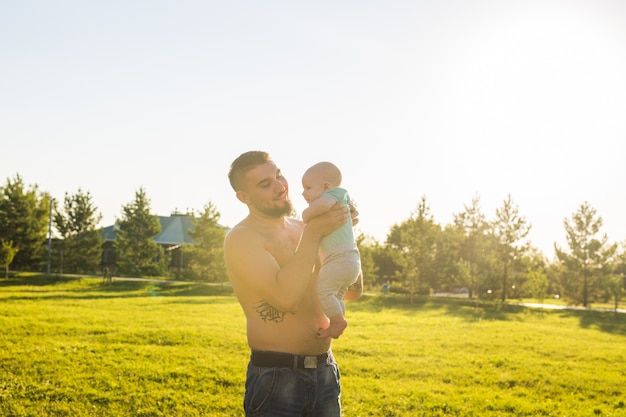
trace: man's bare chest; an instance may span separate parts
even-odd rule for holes
[[[282,266],[288,262],[294,255],[296,251],[297,247],[297,242],[282,240],[275,240],[268,243],[268,250],[276,260],[278,264]]]
[[[266,248],[281,266],[287,263],[294,255],[298,247],[300,235],[293,233],[282,233],[280,234],[275,234],[267,237],[266,242]]]

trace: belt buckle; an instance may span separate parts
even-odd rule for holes
[[[304,359],[304,368],[307,369],[313,369],[317,368],[317,357],[315,356],[305,356]]]

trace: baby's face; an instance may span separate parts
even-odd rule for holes
[[[322,176],[314,172],[308,172],[303,176],[302,181],[303,190],[302,195],[309,204],[314,200],[320,197],[321,195],[328,187],[324,186],[327,184],[322,177]]]

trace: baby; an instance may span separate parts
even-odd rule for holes
[[[354,237],[352,221],[350,219],[346,224],[332,233],[322,238],[320,243],[321,265],[318,277],[317,288],[321,305],[330,322],[330,328],[319,330],[318,338],[332,337],[337,338],[342,334],[346,327],[344,295],[348,287],[356,281],[361,272],[360,255]],[[302,218],[305,223],[329,210],[337,203],[350,206],[350,198],[347,190],[340,187],[342,178],[340,170],[333,164],[329,162],[320,162],[309,168],[302,176],[303,196],[309,205],[302,213]]]

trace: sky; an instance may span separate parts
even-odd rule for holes
[[[200,211],[210,202],[220,212],[222,224],[232,227],[247,214],[247,209],[235,196],[226,179],[231,161],[247,150],[264,150],[270,153],[289,181],[291,198],[298,213],[306,207],[301,194],[301,176],[307,167],[324,159],[338,165],[361,216],[357,230],[383,243],[391,227],[410,218],[424,196],[436,222],[446,226],[477,196],[484,215],[490,220],[509,194],[531,228],[528,239],[551,259],[555,243],[566,248],[564,223],[587,201],[598,213],[611,243],[626,240],[626,2],[606,0],[318,1],[48,1],[0,2],[0,184],[16,177],[61,201],[67,193],[89,192],[102,217],[101,226],[110,226],[143,187],[155,214],[166,216],[174,212]]]

